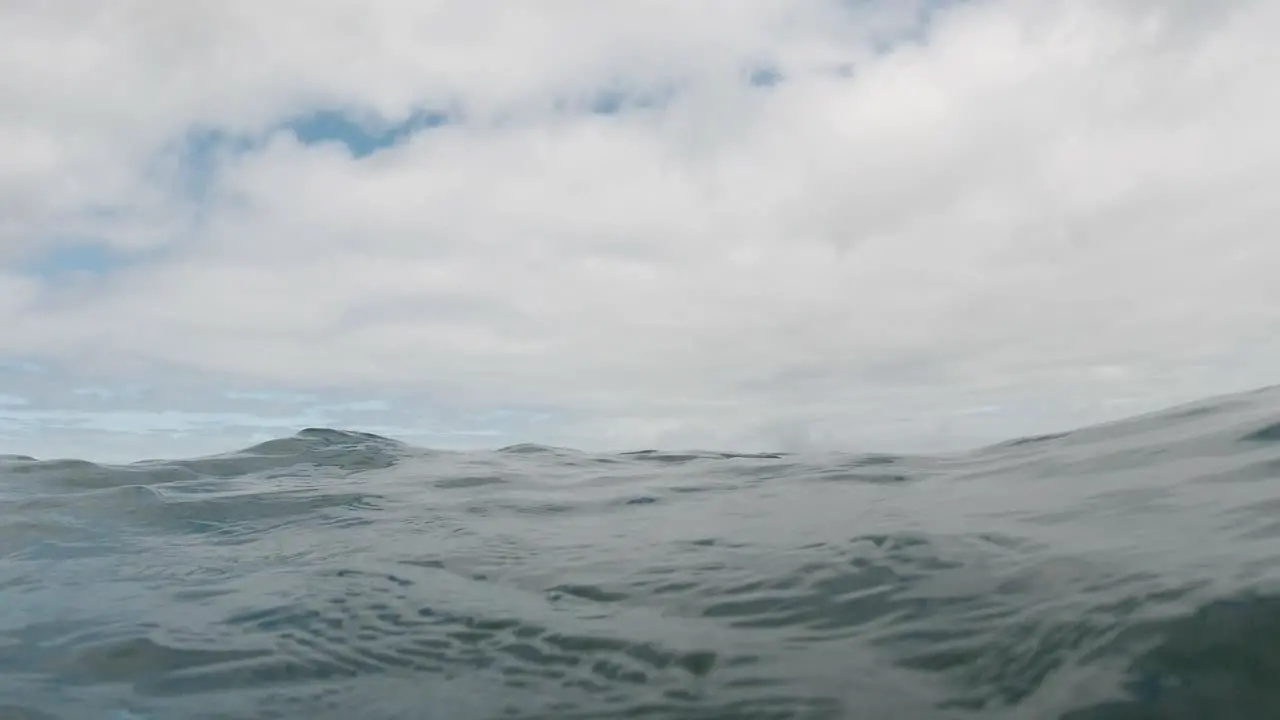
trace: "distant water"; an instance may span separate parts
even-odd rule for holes
[[[744,455],[693,451],[598,455],[534,446],[465,453],[430,451],[369,434],[313,429],[228,455],[117,466],[10,456],[0,457],[0,718],[154,720],[174,718],[469,719],[687,718],[712,720],[983,718],[1087,720],[1280,719],[1280,390],[1265,390],[1058,436],[1029,438],[963,454],[919,458],[878,454]]]

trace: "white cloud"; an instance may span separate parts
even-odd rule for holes
[[[1280,79],[1280,6],[1261,0],[1216,2],[976,0],[964,3],[836,2],[339,2],[24,4],[0,25],[0,138],[18,150],[0,172],[0,264],[70,236],[162,251],[156,257],[74,286],[0,272],[0,355],[43,358],[119,384],[165,373],[196,373],[204,385],[376,397],[412,392],[473,414],[522,406],[550,414],[529,439],[590,447],[651,445],[944,447],[1069,426],[1216,392],[1274,382],[1280,308],[1273,281],[1280,186],[1280,103],[1272,89]],[[449,112],[452,121],[358,160],[336,143],[303,145],[284,125],[321,108],[395,123],[422,109]],[[186,137],[212,130],[252,141],[197,168],[178,151]],[[613,114],[590,114],[590,103],[612,92],[651,101]],[[765,67],[783,79],[767,88],[746,81]],[[207,194],[191,195],[190,172],[208,172]]]

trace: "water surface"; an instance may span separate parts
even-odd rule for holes
[[[955,456],[910,457],[852,452],[792,455],[654,451],[603,456],[533,445],[466,453],[429,451],[370,434],[314,429],[223,456],[109,466],[77,461],[0,456],[0,719],[327,718],[547,719],[606,718],[774,719],[1055,718],[1065,720],[1280,719],[1280,391],[1266,390],[1057,436],[1028,438]]]

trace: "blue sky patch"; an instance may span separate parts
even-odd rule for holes
[[[350,114],[333,110],[322,110],[298,118],[286,124],[286,128],[294,133],[302,144],[341,143],[357,159],[366,157],[380,150],[390,147],[421,130],[442,126],[449,122],[449,116],[438,112],[422,111],[414,113],[405,121],[387,126],[372,122],[361,122],[353,119]]]
[[[643,91],[630,91],[618,89],[602,90],[591,96],[587,104],[589,112],[600,115],[615,115],[628,110],[663,108],[676,94],[676,89],[671,86]],[[573,107],[573,103],[558,103],[561,110]]]
[[[341,143],[357,160],[391,146],[418,131],[447,124],[450,116],[441,113],[426,111],[415,113],[402,123],[390,124],[352,119],[354,114],[336,110],[323,109],[302,115],[258,133],[231,132],[221,129],[201,127],[191,129],[168,152],[168,157],[175,158],[176,179],[188,197],[197,203],[197,212],[208,193],[222,161],[254,151],[261,147],[271,135],[280,130],[291,132],[303,144]]]
[[[772,67],[760,67],[751,71],[747,79],[751,85],[757,87],[772,87],[782,82],[784,77],[779,69]]]
[[[49,247],[28,259],[22,266],[24,273],[48,279],[55,279],[77,274],[103,275],[114,269],[131,264],[136,258],[134,254],[125,253],[100,244],[85,242],[76,242]]]

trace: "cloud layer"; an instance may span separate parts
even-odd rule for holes
[[[0,304],[0,357],[56,369],[60,384],[154,386],[147,404],[117,398],[100,412],[172,410],[293,415],[209,399],[237,387],[316,395],[319,406],[373,397],[389,404],[373,416],[337,413],[327,419],[420,432],[477,431],[496,442],[532,440],[592,448],[664,445],[941,449],[1089,422],[1212,393],[1274,382],[1280,351],[1280,291],[1275,290],[1280,187],[1279,6],[1266,0],[881,2],[738,0],[731,2],[375,2],[254,3],[236,2],[24,3],[0,11]],[[77,410],[62,400],[51,406],[0,405],[0,413],[26,418],[9,442],[48,442],[53,425],[31,413]],[[0,393],[27,400],[25,374],[0,370]],[[222,419],[241,436],[254,426]]]

